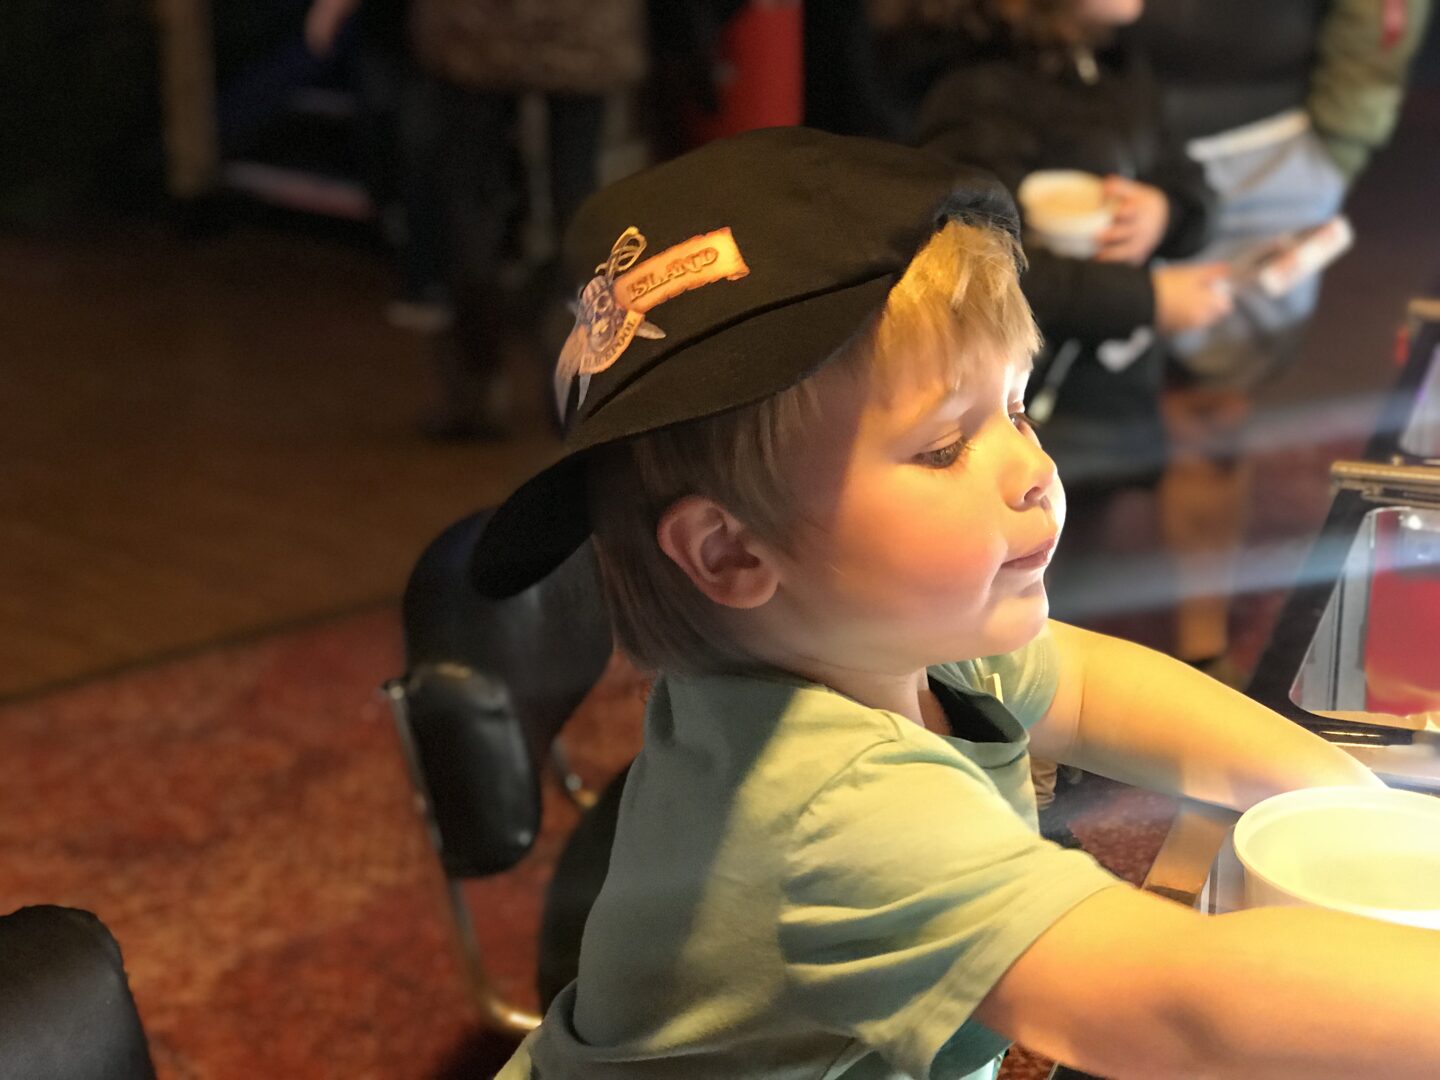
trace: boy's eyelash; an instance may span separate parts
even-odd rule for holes
[[[1023,408],[1011,412],[1010,416],[1012,421],[1018,427],[1028,427],[1031,431],[1038,430],[1042,425],[1042,421],[1031,416]]]
[[[963,436],[942,447],[917,453],[914,457],[916,463],[933,468],[946,468],[956,463],[970,448],[970,441]],[[1023,408],[1010,412],[1009,416],[1011,421],[1017,428],[1035,430],[1039,427],[1039,423],[1026,414]]]
[[[939,469],[948,468],[957,462],[969,448],[969,440],[961,437],[945,446],[932,450],[923,451],[913,456],[916,463],[932,468]]]

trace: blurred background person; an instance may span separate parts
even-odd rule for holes
[[[438,131],[432,85],[421,76],[408,41],[409,0],[313,0],[306,14],[304,34],[307,47],[319,58],[347,50],[357,106],[356,133],[365,183],[371,196],[382,237],[393,252],[400,278],[400,296],[385,311],[390,323],[431,335],[444,331],[451,321],[445,274],[445,239],[435,171]]]
[[[1195,254],[1209,236],[1213,198],[1201,170],[1163,130],[1147,65],[1115,33],[1140,14],[1141,0],[1067,0],[1059,4],[1005,0],[952,0],[945,15],[929,4],[929,21],[945,30],[957,54],[920,103],[916,140],[947,157],[993,170],[1018,196],[1026,177],[1043,170],[1079,170],[1105,179],[1102,195],[1112,219],[1087,255],[1057,253],[1031,228],[1024,287],[1048,342],[1031,387],[1054,395],[1041,406],[1048,450],[1056,457],[1068,486],[1094,495],[1077,503],[1095,505],[1107,493],[1157,478],[1164,454],[1158,402],[1164,361],[1151,327],[1170,333],[1205,326],[1228,310],[1224,264],[1182,269],[1153,262]]]
[[[1136,30],[1162,86],[1166,121],[1204,168],[1221,201],[1215,241],[1195,257],[1243,262],[1286,235],[1323,223],[1338,213],[1347,190],[1375,150],[1384,144],[1395,126],[1409,66],[1428,20],[1429,0],[1274,0],[1260,5],[1239,0],[1150,0]],[[1313,275],[1278,297],[1242,284],[1236,289],[1234,311],[1210,327],[1173,336],[1175,388],[1165,398],[1173,459],[1160,490],[1166,544],[1179,556],[1180,590],[1175,646],[1179,657],[1212,667],[1228,650],[1228,555],[1244,537],[1249,472],[1240,453],[1241,435],[1256,388],[1292,361],[1318,297],[1321,277]]]
[[[453,316],[435,331],[432,351],[440,398],[422,426],[429,436],[445,439],[506,438],[514,429],[516,394],[509,353],[515,345],[536,344],[536,330],[552,288],[546,274],[515,282],[502,271],[516,256],[518,225],[527,211],[544,215],[555,234],[561,232],[583,199],[596,188],[607,97],[636,87],[648,68],[645,11],[642,0],[409,0],[408,27],[418,75],[412,95],[419,102],[404,172],[419,184],[434,179],[436,214],[430,218],[428,201],[417,202],[422,237],[433,219],[443,239],[446,291]],[[527,207],[528,175],[519,144],[520,105],[525,94],[542,94],[547,109],[546,168],[548,208]],[[313,47],[325,48],[357,7],[362,17],[377,0],[315,0],[306,30]],[[404,0],[380,0],[376,17],[393,36],[406,19],[397,17]],[[536,388],[542,384],[539,359],[530,358]]]
[[[824,3],[811,2],[804,5],[804,124],[840,134],[906,139],[907,131],[879,67],[877,22],[888,25],[903,12],[871,11],[872,0],[830,0]]]
[[[1066,0],[1061,4],[976,0],[911,5],[885,0],[874,4],[890,47],[926,57],[933,79],[910,126],[916,139],[938,153],[992,170],[1016,193],[1026,177],[1045,169],[1077,169],[1102,177],[1113,220],[1087,257],[1052,252],[1032,229],[1026,241],[1028,268],[1022,281],[1048,343],[1031,383],[1032,411],[1043,414],[1045,443],[1076,496],[1071,551],[1098,541],[1087,533],[1104,518],[1109,497],[1124,490],[1145,490],[1159,478],[1164,458],[1164,431],[1158,409],[1165,360],[1152,328],[1170,332],[1204,326],[1228,309],[1224,264],[1182,268],[1156,263],[1197,252],[1209,236],[1214,199],[1201,170],[1165,132],[1147,65],[1118,31],[1140,14],[1139,0]],[[1057,581],[1057,603],[1063,608],[1063,581]]]
[[[1159,412],[1165,358],[1155,332],[1170,333],[1206,326],[1229,310],[1225,264],[1156,265],[1155,259],[1193,255],[1208,238],[1214,201],[1201,169],[1166,135],[1156,104],[1156,88],[1144,62],[1118,33],[1141,13],[1142,0],[1064,0],[1060,3],[971,0],[916,4],[887,0],[873,8],[890,46],[924,58],[933,80],[918,106],[912,134],[923,145],[954,160],[990,169],[1016,194],[1028,176],[1054,169],[1080,170],[1104,179],[1101,193],[1112,217],[1087,254],[1051,251],[1038,231],[1027,229],[1024,287],[1047,343],[1030,383],[1029,411],[1043,425],[1042,440],[1071,492],[1065,560],[1057,560],[1050,576],[1054,610],[1065,618],[1065,588],[1084,564],[1074,559],[1101,545],[1113,498],[1122,493],[1148,494],[1162,473],[1165,435]],[[1054,795],[1054,768],[1037,769],[1037,797],[1044,811]],[[1041,815],[1047,835],[1067,840],[1063,824]]]
[[[646,72],[645,12],[641,0],[411,0],[413,42],[420,68],[436,82],[440,183],[449,251],[449,277],[454,316],[452,331],[437,341],[436,361],[443,399],[427,430],[437,437],[488,438],[507,435],[512,428],[515,388],[506,369],[506,349],[539,316],[534,299],[549,290],[530,288],[528,302],[500,276],[507,225],[524,193],[516,155],[516,126],[520,97],[529,91],[543,94],[547,107],[549,200],[554,231],[561,232],[582,200],[596,187],[607,95],[635,87]],[[537,387],[546,383],[538,364],[532,362]]]

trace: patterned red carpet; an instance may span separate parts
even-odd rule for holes
[[[102,917],[120,942],[160,1075],[169,1078],[420,1077],[428,1074],[466,1031],[469,1017],[443,914],[440,872],[412,809],[393,727],[375,686],[400,662],[394,616],[388,611],[99,683],[0,711],[0,756],[7,762],[0,823],[0,911],[39,901],[86,907]]]

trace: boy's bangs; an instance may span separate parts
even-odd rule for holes
[[[870,368],[882,396],[892,395],[904,384],[962,386],[976,365],[1000,359],[1030,359],[1038,351],[1041,339],[1030,308],[1021,291],[1016,270],[1019,247],[1007,233],[953,222],[944,227],[917,256],[893,290],[873,331]]]

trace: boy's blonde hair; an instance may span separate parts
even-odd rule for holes
[[[813,377],[753,404],[647,433],[597,450],[589,465],[591,522],[617,640],[641,667],[694,674],[742,671],[757,663],[730,631],[726,609],[705,597],[658,545],[656,531],[663,513],[680,498],[698,494],[718,501],[766,541],[787,550],[793,518],[793,475],[786,463],[822,422]],[[964,366],[979,357],[1031,355],[1039,348],[1039,334],[1018,282],[1019,247],[1004,230],[952,221],[940,230],[910,264],[881,311],[864,326],[823,367],[839,366],[885,395],[903,377],[914,377],[916,362],[932,366],[935,378],[956,386],[964,379]]]

